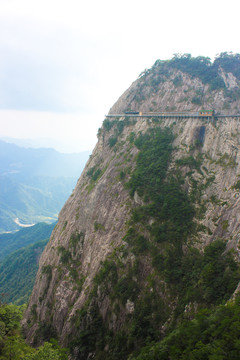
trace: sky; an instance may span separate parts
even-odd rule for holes
[[[146,1],[136,0],[91,0],[87,1],[77,0],[0,0],[0,138],[7,137],[32,141],[39,146],[53,147],[62,152],[76,152],[93,149],[97,141],[96,134],[110,108],[145,68],[151,67],[157,59],[170,59],[176,53],[189,53],[193,56],[208,56],[213,60],[216,55],[225,51],[240,52],[238,17],[240,5],[237,0],[231,0],[227,2],[203,0],[199,2],[188,0],[150,0]]]

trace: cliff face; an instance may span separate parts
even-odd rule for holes
[[[204,119],[188,118],[182,119],[168,118],[162,119],[129,117],[105,119],[98,135],[98,142],[73,192],[60,213],[58,223],[42,256],[33,292],[25,315],[24,326],[28,342],[35,344],[56,335],[62,344],[70,346],[72,359],[102,358],[111,359],[126,359],[131,352],[145,345],[146,339],[156,341],[163,337],[167,328],[181,316],[191,317],[200,306],[210,306],[229,299],[237,288],[238,280],[234,267],[224,262],[226,251],[233,249],[232,264],[239,260],[240,211],[239,193],[240,189],[240,119],[234,116],[228,118]],[[173,67],[160,76],[157,65],[139,78],[120,98],[110,111],[111,114],[120,113],[128,109],[143,111],[215,109],[219,113],[240,113],[239,81],[235,75],[220,68],[218,72],[226,87],[211,89],[209,84]],[[222,264],[222,268],[216,272],[214,263],[207,255],[212,252],[218,256],[216,261]],[[230,100],[234,90],[234,99]]]
[[[213,109],[218,113],[225,114],[238,113],[240,104],[239,83],[240,78],[239,69],[239,61],[238,57],[230,57],[223,54],[212,64],[205,58],[192,58],[187,55],[173,58],[171,61],[162,61],[158,60],[150,70],[145,70],[140,76],[119,99],[110,110],[110,113],[115,114],[124,110],[135,109],[142,112],[149,111],[188,111],[204,109]]]

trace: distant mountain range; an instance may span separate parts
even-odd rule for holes
[[[49,239],[55,224],[39,223],[29,228],[24,228],[14,233],[0,234],[0,263],[10,254],[15,251],[19,249],[27,246],[38,241]]]
[[[84,151],[86,151],[81,149],[82,148],[82,144],[69,143],[68,139],[65,141],[58,140],[50,137],[46,137],[42,138],[42,137],[32,139],[24,138],[26,139],[21,139],[4,136],[0,136],[0,140],[5,141],[3,142],[14,144],[24,148],[52,148],[61,153],[78,153]]]
[[[27,302],[32,290],[38,268],[38,262],[41,255],[48,241],[48,239],[42,240],[15,251],[8,255],[4,261],[0,265],[0,294],[1,298],[0,300],[7,303],[11,302],[15,303],[19,305]]]
[[[38,268],[38,262],[41,254],[49,239],[55,224],[40,223],[29,228],[24,228],[13,234],[0,234],[0,298],[2,295],[2,301],[7,302],[14,302],[19,304],[26,303],[31,292]]]
[[[0,232],[5,232],[17,230],[24,226],[43,221],[51,222],[56,221],[59,211],[75,186],[77,180],[80,175],[89,156],[90,152],[84,152],[72,154],[63,154],[51,149],[42,148],[38,149],[24,148],[0,140]]]

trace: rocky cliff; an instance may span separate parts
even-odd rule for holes
[[[55,336],[62,344],[70,347],[72,359],[127,359],[130,354],[136,353],[149,342],[161,340],[169,329],[182,319],[192,318],[199,308],[214,306],[231,298],[236,291],[240,279],[237,264],[239,258],[240,208],[239,196],[240,188],[240,118],[235,116],[208,118],[156,118],[123,116],[105,119],[98,133],[98,142],[72,194],[61,211],[58,223],[40,260],[40,265],[33,292],[25,315],[24,326],[29,343],[35,344]],[[151,69],[145,71],[120,98],[110,110],[110,114],[121,113],[127,110],[147,111],[197,111],[203,109],[214,109],[217,114],[240,114],[240,96],[239,57],[223,53],[212,65],[206,58],[192,58],[188,55],[176,57],[169,62],[157,61]]]

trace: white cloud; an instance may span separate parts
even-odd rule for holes
[[[102,121],[104,115],[125,89],[134,81],[141,71],[150,66],[159,58],[164,59],[170,58],[174,53],[190,52],[194,56],[201,55],[213,57],[223,51],[239,52],[238,35],[238,1],[229,0],[227,4],[215,1],[202,0],[199,4],[189,0],[178,1],[174,0],[167,1],[151,0],[146,1],[132,0],[124,0],[117,2],[110,0],[93,0],[89,1],[77,0],[43,0],[39,1],[25,0],[0,0],[0,109],[18,110],[20,115],[26,111],[29,116],[39,111],[39,116],[51,112],[55,114],[81,113],[82,132],[86,131],[85,138],[90,137],[84,118],[88,117],[94,128],[92,136],[95,140],[96,128],[90,114],[99,115],[98,123]],[[24,117],[20,116],[22,128],[26,127]],[[0,119],[0,136],[2,132],[4,120]],[[54,115],[47,121],[54,123]],[[35,136],[33,127],[31,136]],[[17,113],[11,111],[12,116]]]

